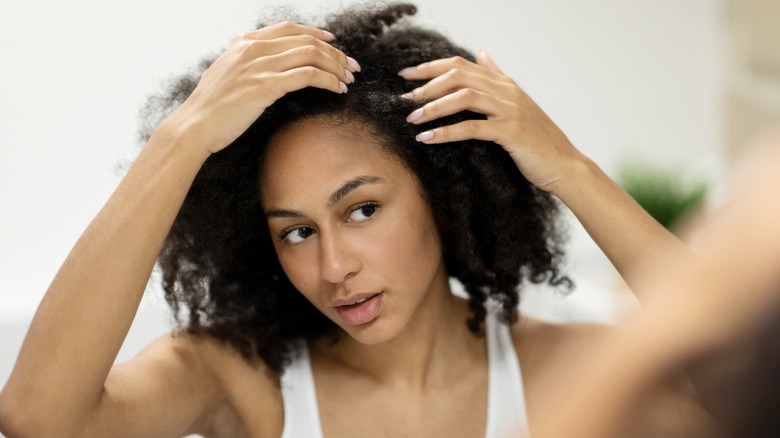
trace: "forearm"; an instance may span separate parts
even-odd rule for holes
[[[114,193],[75,245],[52,282],[35,315],[11,375],[2,393],[2,406],[25,417],[33,414],[39,418],[30,421],[45,421],[66,431],[74,428],[100,400],[105,379],[134,318],[156,258],[194,177],[207,156],[187,150],[186,144],[169,131],[157,130]]]
[[[657,222],[619,186],[613,181],[594,163],[583,155],[571,163],[564,179],[561,179],[552,191],[557,196],[569,207],[588,233],[602,250],[640,300],[644,301],[648,298],[647,291],[655,283],[655,279],[661,277],[690,257],[690,251],[680,240]]]

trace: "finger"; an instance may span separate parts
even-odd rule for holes
[[[247,43],[251,46],[248,51],[248,55],[252,57],[259,57],[277,54],[294,48],[310,46],[314,47],[327,54],[340,63],[348,70],[352,72],[360,71],[360,66],[356,61],[331,45],[310,35],[296,35],[269,40],[251,40]]]
[[[355,79],[352,73],[331,57],[314,46],[302,46],[293,48],[279,54],[257,59],[257,68],[264,71],[272,71],[281,72],[292,69],[305,66],[311,66],[330,73],[339,78],[343,82],[348,84],[353,83]]]
[[[489,117],[494,116],[501,113],[502,107],[506,105],[504,102],[499,101],[487,93],[469,88],[465,88],[428,103],[414,111],[406,118],[407,122],[419,124],[461,112],[466,110],[487,115]]]
[[[486,52],[482,51],[477,56],[477,63],[495,72],[499,73],[503,73],[494,61],[490,55]]]
[[[354,59],[347,56],[342,52],[331,45],[310,35],[297,35],[268,40],[246,39],[239,40],[234,44],[244,44],[244,51],[243,56],[250,58],[258,58],[277,54],[294,48],[303,47],[309,47],[317,49],[329,55],[351,73],[360,70],[360,66]]]
[[[287,21],[268,26],[254,31],[247,32],[238,36],[237,38],[268,39],[272,39],[290,36],[301,35],[310,35],[323,41],[327,42],[331,42],[336,38],[333,34],[324,30]]]
[[[416,100],[433,100],[454,92],[461,89],[471,88],[486,92],[490,94],[499,95],[505,95],[511,91],[507,89],[504,84],[490,79],[479,73],[457,67],[452,69],[441,75],[436,77],[424,85],[402,96]]]
[[[474,139],[494,142],[498,141],[497,129],[498,127],[496,122],[488,120],[468,120],[455,124],[437,128],[420,133],[416,137],[417,141],[427,144],[437,144]]]
[[[309,37],[313,37],[320,41],[328,43],[332,42],[337,37],[329,31],[295,23],[287,21],[262,28],[257,30],[244,33],[236,37],[237,38],[260,40],[269,40],[290,37],[297,37],[302,38]],[[350,71],[354,72],[361,71],[361,67],[355,59],[347,56],[340,51],[329,45],[335,52],[333,58],[342,58]]]
[[[495,72],[478,65],[459,56],[449,58],[439,59],[403,69],[397,74],[408,80],[422,80],[431,79],[446,73],[449,70],[457,68],[465,70],[477,72],[481,71],[495,77],[499,76]]]
[[[308,87],[313,87],[327,90],[342,94],[347,92],[347,86],[334,75],[312,66],[304,66],[295,68],[271,75],[271,79],[275,81],[274,86],[284,94],[302,89]]]

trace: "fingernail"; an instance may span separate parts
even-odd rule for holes
[[[358,62],[353,58],[348,56],[348,58],[347,56],[348,64],[352,69],[354,71],[360,72],[362,69]]]
[[[344,70],[346,75],[349,80],[349,83],[353,83],[355,82],[355,78],[353,74],[348,70],[346,69]]]
[[[410,113],[406,119],[407,122],[412,123],[421,118],[423,114],[424,110],[422,107],[421,107]]]
[[[415,73],[417,69],[417,67],[407,67],[398,72],[398,75],[401,76],[409,75]]]
[[[328,31],[324,30],[322,30],[323,34],[325,34],[326,37],[330,39],[334,39],[336,38],[334,34]]]
[[[407,92],[409,93],[405,93],[399,96],[402,98],[407,99],[413,99],[413,93],[411,92]]]
[[[417,135],[415,138],[418,142],[424,142],[433,139],[434,135],[434,131],[426,131]]]
[[[340,81],[340,88],[342,92],[343,93],[347,93],[347,85],[343,82]]]

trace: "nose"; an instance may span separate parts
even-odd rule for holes
[[[355,275],[362,267],[358,254],[347,239],[336,232],[327,233],[320,231],[320,261],[321,275],[324,281],[334,284],[338,284]]]

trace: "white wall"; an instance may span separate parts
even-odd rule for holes
[[[165,78],[224,46],[234,34],[250,29],[260,11],[275,3],[245,0],[200,1],[184,0],[137,0],[130,2],[74,0],[16,3],[0,16],[0,328],[0,385],[5,381],[35,308],[67,252],[118,183],[116,163],[135,154],[136,113],[142,101]],[[694,173],[718,167],[721,147],[721,21],[719,0],[512,0],[451,1],[419,0],[419,22],[431,25],[469,49],[486,50],[544,107],[578,146],[610,172],[625,156],[681,164]],[[146,300],[120,359],[126,358],[166,327],[167,316],[155,295]],[[579,229],[574,228],[573,269],[585,278],[604,276],[603,261]],[[289,3],[313,12],[318,1],[301,1]]]

